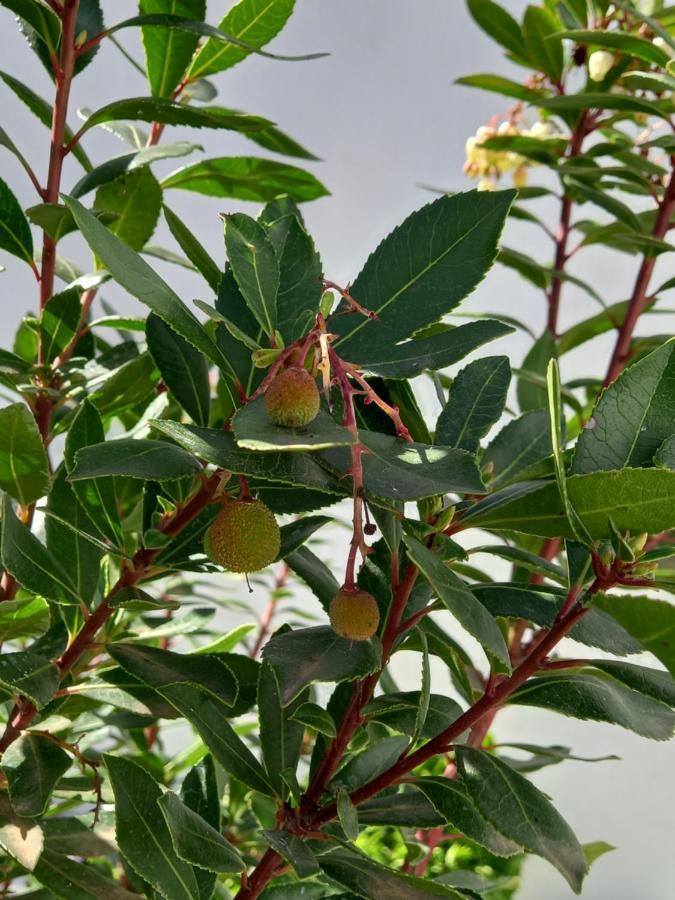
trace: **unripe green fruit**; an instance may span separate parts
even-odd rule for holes
[[[310,424],[317,416],[320,404],[320,396],[316,381],[303,367],[291,366],[277,374],[265,392],[265,409],[269,417],[276,425],[291,428],[301,428]]]
[[[280,547],[280,530],[273,513],[264,503],[256,500],[238,500],[226,502],[210,527],[205,537],[204,544],[205,551],[211,560],[232,572],[241,573],[255,572],[274,562],[278,555]]]
[[[374,597],[368,592],[355,588],[342,588],[331,601],[329,609],[329,614],[331,625],[336,634],[349,640],[356,641],[363,641],[368,640],[374,636],[378,628],[380,618],[378,605]]]

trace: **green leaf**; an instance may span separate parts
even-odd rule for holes
[[[4,600],[0,606],[0,641],[4,643],[19,638],[34,637],[42,635],[48,630],[50,623],[50,615],[49,606],[44,598],[37,596],[33,596],[10,600]]]
[[[173,236],[190,261],[205,279],[213,291],[217,292],[222,275],[221,271],[204,248],[196,239],[191,229],[187,227],[179,217],[165,205],[163,209],[166,221]]]
[[[39,709],[45,706],[52,700],[53,696],[59,685],[60,673],[56,665],[47,659],[27,651],[3,653],[0,657],[0,687],[11,696],[15,694],[25,695]]]
[[[496,582],[472,586],[473,593],[494,617],[523,619],[537,626],[548,628],[552,626],[565,598],[565,592],[554,588]],[[591,609],[571,631],[568,637],[580,643],[620,656],[642,652],[640,643],[607,614]]]
[[[57,852],[83,856],[87,857],[109,855],[114,852],[113,846],[96,832],[88,827],[79,818],[66,816],[56,817],[41,823],[45,834],[45,844],[48,849]]]
[[[360,303],[377,314],[378,319],[374,320],[353,312],[331,322],[331,330],[341,336],[336,343],[340,355],[356,363],[371,363],[389,359],[392,345],[435,321],[456,307],[481,281],[496,257],[498,239],[514,195],[513,191],[497,192],[471,192],[441,197],[413,213],[377,246],[351,288],[351,294]],[[346,313],[350,309],[344,300],[339,309]]]
[[[416,500],[452,491],[474,493],[483,493],[485,489],[473,457],[466,451],[457,449],[412,442],[408,443],[401,439],[375,432],[362,430],[359,434],[360,440],[367,450],[363,458],[364,485],[368,495],[395,500]],[[320,457],[329,467],[342,475],[347,475],[351,467],[351,456],[349,450],[341,448],[320,452]]]
[[[257,132],[251,132],[247,134],[247,138],[260,146],[272,151],[283,155],[315,161],[319,161],[319,158],[305,148],[288,135],[276,127],[269,127],[263,131]]]
[[[293,713],[291,717],[294,721],[299,722],[321,734],[334,738],[336,735],[336,728],[335,723],[331,715],[321,707],[314,703],[302,703]]]
[[[596,471],[650,465],[655,453],[664,440],[672,433],[675,416],[675,340],[672,340],[629,367],[602,393],[585,428],[578,439],[571,467],[572,474],[583,474]]]
[[[302,839],[286,831],[266,830],[261,833],[267,843],[281,855],[293,868],[299,878],[306,878],[318,874],[320,870],[317,860],[313,852]]]
[[[549,421],[547,411],[542,410],[532,410],[509,422],[489,444],[482,456],[482,464],[491,468],[492,476],[488,482],[491,489],[502,487],[518,479],[520,473],[532,465],[550,456],[552,450]]]
[[[17,97],[38,119],[42,124],[51,129],[52,119],[52,105],[38,95],[30,88],[6,72],[0,71],[0,77],[3,81]],[[74,146],[73,155],[83,167],[87,171],[91,170],[92,166],[85,152],[78,146]],[[64,145],[68,145],[73,136],[72,132],[67,126],[64,131]]]
[[[463,895],[440,883],[401,873],[381,865],[364,856],[342,850],[336,850],[319,857],[319,864],[328,877],[342,885],[357,896],[371,900],[423,900],[430,896],[449,898],[449,900],[462,900]]]
[[[568,477],[567,482],[570,500],[592,538],[606,538],[610,535],[609,522],[610,517],[619,531],[659,533],[675,526],[675,472],[661,469],[624,469]],[[462,519],[473,526],[495,530],[505,529],[546,537],[574,537],[573,531],[566,518],[557,485],[553,483],[524,482],[527,492],[508,500],[509,488],[505,489],[505,503],[496,503],[501,491],[476,505]]]
[[[591,669],[571,672],[553,672],[530,680],[511,695],[510,702],[517,704],[540,707],[577,718],[613,723],[633,731],[642,736],[657,740],[668,740],[675,730],[675,713],[666,705],[625,686],[608,675]]]
[[[523,360],[522,369],[535,375],[545,376],[550,360],[556,356],[556,342],[550,331],[547,328],[532,346]],[[523,378],[519,378],[517,384],[517,398],[520,409],[524,412],[531,410],[548,408],[548,401],[546,389],[530,382]]]
[[[470,554],[479,553],[485,553],[505,559],[530,572],[536,572],[561,584],[567,584],[567,575],[561,567],[537,555],[519,547],[502,544],[472,547],[469,551]]]
[[[365,369],[387,378],[412,378],[426,370],[440,370],[458,361],[483,344],[510,333],[515,329],[499,320],[486,319],[453,328],[445,326],[443,330],[428,337],[419,337],[390,347],[385,359],[375,362],[368,361],[363,363]]]
[[[75,463],[68,476],[71,482],[114,475],[159,481],[191,476],[201,471],[199,463],[191,454],[167,442],[144,439],[120,439],[84,447],[75,454]]]
[[[211,756],[208,754],[189,770],[182,783],[180,794],[182,802],[220,834],[221,827],[220,792],[215,765]],[[199,890],[201,900],[205,900],[211,896],[216,882],[216,874],[197,867],[193,867]]]
[[[188,683],[167,685],[159,691],[196,729],[216,760],[227,772],[246,785],[266,795],[274,796],[275,792],[268,779],[264,769],[239,736],[224,718],[222,704]]]
[[[332,779],[331,786],[344,788],[351,791],[372,780],[395,764],[410,745],[410,739],[406,736],[396,735],[377,740],[365,749],[352,755]]]
[[[427,776],[416,778],[414,783],[428,799],[443,820],[469,838],[499,857],[509,857],[522,852],[523,846],[498,831],[479,810],[466,788],[461,782],[444,778]]]
[[[302,337],[314,323],[320,305],[322,293],[322,270],[320,257],[311,238],[305,230],[296,215],[288,215],[268,225],[268,234],[277,255],[279,267],[279,284],[277,296],[277,327],[287,345]]]
[[[45,363],[51,363],[68,347],[78,331],[81,313],[80,291],[75,288],[70,288],[51,297],[43,308],[40,320],[40,330],[42,345],[42,356]]]
[[[27,406],[20,402],[0,408],[0,489],[7,493],[25,508],[45,494],[49,488],[49,473],[46,453],[34,418]]]
[[[542,109],[549,110],[555,114],[590,109],[611,110],[643,113],[666,119],[670,116],[671,102],[657,102],[631,96],[627,94],[620,94],[584,91],[576,94],[558,96],[540,100],[539,105]]]
[[[301,547],[286,557],[285,561],[296,575],[304,581],[320,601],[326,611],[331,600],[337,593],[340,586],[330,570],[319,558],[306,547]]]
[[[416,742],[424,733],[426,723],[430,708],[431,677],[428,645],[428,641],[425,631],[419,630],[419,637],[422,647],[421,689],[419,693],[419,700],[417,709],[413,734],[413,742]]]
[[[550,359],[547,370],[547,378],[549,418],[552,441],[554,468],[556,480],[567,518],[577,541],[588,546],[592,546],[592,541],[569,496],[565,468],[562,432],[563,427],[560,377],[558,365],[556,359]]]
[[[81,599],[69,576],[48,550],[29,529],[19,519],[15,514],[9,499],[6,495],[3,499],[2,516],[2,560],[6,570],[27,590],[60,603],[79,604]]]
[[[101,0],[80,0],[78,7],[74,31],[76,35],[85,34],[89,36],[94,36],[102,33],[104,29],[103,13],[101,7]],[[76,57],[74,65],[74,75],[79,74],[92,60],[99,50],[99,44],[96,44],[85,53]],[[49,75],[53,75],[51,64],[47,68]]]
[[[272,124],[267,119],[216,107],[192,107],[159,97],[137,97],[112,102],[91,113],[77,133],[78,138],[95,126],[119,120],[127,120],[149,122],[157,122],[167,125],[177,125],[185,127],[232,130],[242,132],[264,130]]]
[[[380,663],[380,643],[373,641],[352,642],[336,635],[330,626],[318,626],[274,635],[263,649],[263,659],[274,667],[279,683],[281,702],[285,707],[308,685],[318,682],[335,682],[350,681],[375,671]]]
[[[70,195],[76,198],[80,198],[92,190],[108,183],[127,173],[163,159],[182,157],[188,155],[194,151],[203,149],[200,145],[185,141],[178,141],[170,143],[143,147],[132,152],[113,157],[90,171],[79,180],[70,191]],[[91,110],[84,108],[79,111],[85,117],[91,115]]]
[[[116,803],[115,817],[117,842],[123,856],[140,876],[162,894],[176,900],[196,900],[198,896],[197,885],[193,871],[189,865],[177,857],[173,850],[171,835],[158,804],[162,794],[161,788],[147,771],[128,759],[104,755]]]
[[[158,220],[161,207],[162,192],[157,181],[147,165],[132,170],[101,186],[96,193],[94,205],[97,210],[116,216],[108,227],[113,234],[134,250],[140,251],[152,236]]]
[[[453,382],[447,403],[439,417],[436,428],[436,441],[446,446],[461,448],[475,454],[480,445],[480,440],[499,419],[503,411],[511,376],[509,361],[507,356],[483,357],[471,363],[459,372]]]
[[[44,835],[41,826],[33,820],[18,817],[13,811],[7,795],[3,793],[0,797],[0,845],[5,851],[30,872],[34,870],[43,853],[44,841]]]
[[[170,790],[158,798],[159,807],[166,821],[174,850],[179,859],[212,872],[221,873],[239,873],[245,869],[245,864],[231,844],[213,827],[197,813],[184,804],[178,796]]]
[[[456,755],[463,782],[480,811],[502,832],[532,852],[548,860],[561,872],[575,892],[579,893],[588,868],[580,845],[568,825],[543,794],[528,781],[498,759],[494,754],[467,747],[456,747]]]
[[[487,139],[481,142],[481,146],[488,150],[512,152],[531,160],[545,165],[554,166],[558,159],[564,154],[570,142],[564,138],[547,137],[545,139],[516,134],[517,135],[498,135]]]
[[[518,57],[527,58],[524,41],[519,24],[509,13],[493,0],[468,0],[468,8],[471,15],[482,30],[505,48]]]
[[[457,78],[454,83],[465,86],[472,87],[511,97],[530,103],[537,103],[542,96],[542,91],[530,88],[516,81],[497,75],[486,73],[480,73]]]
[[[6,183],[0,178],[0,248],[25,261],[34,268],[33,253],[33,242],[29,224],[16,198]]]
[[[279,265],[274,248],[263,227],[253,219],[242,213],[236,213],[224,217],[225,229],[225,243],[228,259],[236,281],[249,309],[268,336],[274,338],[277,321],[277,295],[279,287]]]
[[[647,650],[663,663],[674,677],[675,675],[675,606],[666,601],[637,596],[599,594],[594,596],[592,601],[594,609],[604,611],[620,624]]]
[[[154,362],[147,352],[138,353],[135,348],[119,367],[115,366],[112,372],[94,392],[89,395],[89,399],[104,419],[119,415],[124,411],[146,406],[156,399],[156,390],[155,385],[158,380],[158,374],[155,369]]]
[[[675,707],[675,680],[668,672],[615,660],[588,660],[585,664],[603,672],[635,691],[660,701],[671,707]]]
[[[41,203],[26,209],[26,215],[30,221],[44,231],[57,242],[67,235],[77,230],[77,226],[71,214],[67,208],[59,204],[53,204]],[[94,209],[94,214],[106,224],[114,218],[110,213],[100,213]]]
[[[573,349],[598,335],[614,329],[623,323],[629,304],[629,300],[611,305],[594,315],[575,324],[561,334],[558,339],[558,355],[561,356]]]
[[[293,10],[295,0],[240,0],[228,12],[218,25],[220,30],[244,42],[250,47],[258,49],[265,45],[282,30]],[[236,64],[246,57],[250,51],[242,47],[210,38],[202,46],[192,62],[188,74],[191,79],[201,78],[224,70]]]
[[[348,840],[352,841],[356,840],[359,834],[359,818],[358,811],[352,802],[346,789],[340,788],[337,793],[337,807],[339,822]]]
[[[613,50],[631,57],[665,68],[670,58],[667,53],[650,40],[635,34],[629,34],[622,31],[614,31],[600,29],[591,31],[581,30],[561,31],[557,37],[570,39],[578,43]]]
[[[198,34],[174,29],[148,26],[142,28],[142,36],[145,52],[148,80],[153,96],[169,97],[178,85],[191,60],[199,40]],[[192,20],[203,21],[206,10],[206,0],[139,0],[139,11],[140,15],[169,14]]]
[[[108,651],[114,660],[128,673],[156,690],[178,684],[186,683],[209,695],[214,699],[228,707],[232,707],[236,701],[238,690],[237,682],[228,666],[213,655],[188,655],[148,646],[143,646],[120,643],[113,643],[108,645]],[[227,710],[220,710],[222,716]]]
[[[601,856],[616,849],[617,848],[605,841],[595,841],[581,845],[587,862],[589,866],[590,866]]]
[[[260,670],[258,689],[258,699],[260,742],[264,764],[271,784],[273,783],[276,793],[284,800],[288,790],[282,778],[282,773],[295,770],[299,761],[304,730],[301,724],[291,719],[292,715],[299,703],[285,710],[282,700],[280,682],[276,671],[269,662],[264,661]]]
[[[103,262],[118,283],[145,304],[179,334],[217,365],[226,364],[217,347],[208,336],[200,322],[185,306],[177,295],[141,257],[117,238],[75,199],[68,197],[63,199],[72,213],[84,237],[92,249]]]
[[[71,485],[66,481],[66,469],[61,466],[50,492],[46,512],[45,528],[46,546],[55,559],[69,575],[78,593],[88,607],[92,605],[99,579],[102,553],[106,547],[98,542],[94,528],[84,508],[78,500]]]
[[[22,735],[19,741],[10,746],[4,755],[2,765],[7,781],[11,804],[18,816],[37,817],[42,815],[48,806],[51,795],[57,783],[69,768],[71,763],[70,756],[53,741],[46,737],[28,732]]]
[[[148,349],[169,389],[196,424],[207,426],[209,422],[210,398],[209,369],[203,355],[182,337],[175,332],[159,317],[151,312],[146,323],[146,337]]]
[[[281,542],[278,560],[282,560],[296,552],[308,539],[312,535],[320,528],[334,520],[327,516],[303,516],[292,522],[286,524],[281,527]]]
[[[238,448],[232,435],[220,429],[209,429],[186,426],[167,420],[156,420],[151,423],[154,429],[166,435],[202,459],[236,474],[245,474],[267,481],[293,485],[294,488],[307,487],[334,494],[345,494],[348,488],[327,472],[308,454],[292,452],[268,453],[262,454]]]
[[[393,730],[415,737],[432,738],[444,730],[462,714],[462,709],[454,699],[438,694],[430,694],[427,702],[422,691],[388,693],[377,697],[363,708],[364,716],[384,724]],[[425,641],[433,652],[433,638],[425,632],[420,631],[418,637],[420,650],[424,652]],[[418,722],[420,707],[428,706],[423,725]],[[403,645],[403,649],[419,649],[410,642]]]
[[[248,450],[263,451],[297,451],[316,450],[339,446],[350,446],[354,441],[354,437],[346,428],[337,424],[331,416],[320,410],[315,420],[303,428],[295,429],[276,426],[269,418],[265,410],[264,399],[260,398],[238,410],[233,419],[233,432],[238,446]]]
[[[236,199],[257,202],[268,202],[286,193],[297,202],[310,201],[329,194],[329,190],[310,173],[300,168],[268,159],[246,156],[222,157],[198,162],[170,173],[160,184],[164,189],[177,188],[193,191],[215,197]]]
[[[548,76],[555,83],[559,82],[562,76],[564,64],[564,59],[562,38],[557,34],[560,30],[560,23],[558,18],[546,7],[528,6],[525,12],[523,23],[523,37],[528,57],[536,68]]]
[[[405,791],[391,794],[381,794],[359,805],[358,810],[358,820],[364,825],[383,825],[397,827],[433,828],[445,824],[445,820],[421,791],[407,788]],[[340,791],[338,797],[338,810],[340,801]]]
[[[113,478],[97,478],[72,483],[72,489],[90,519],[101,535],[119,547],[123,542]],[[66,440],[64,459],[69,475],[74,466],[76,453],[85,447],[103,442],[106,437],[100,415],[95,407],[89,400],[85,399],[81,404],[71,424]]]
[[[671,435],[662,442],[654,456],[653,461],[655,466],[675,470],[675,435]]]
[[[34,878],[47,888],[50,897],[56,897],[62,900],[90,900],[95,897],[99,900],[134,900],[139,894],[127,890],[118,882],[105,877],[99,870],[80,861],[76,861],[47,847],[43,852],[33,871]],[[73,855],[81,855],[76,850]]]
[[[61,23],[58,17],[46,3],[34,0],[1,0],[0,5],[8,9],[27,23],[45,43],[47,47],[55,50],[58,47],[61,35]]]
[[[505,666],[510,667],[509,653],[500,630],[490,613],[485,608],[475,597],[469,588],[447,567],[442,559],[414,538],[406,535],[404,540],[410,557],[432,587],[434,592],[465,629],[480,642],[484,649],[502,662]]]

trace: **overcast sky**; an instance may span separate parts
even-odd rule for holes
[[[465,138],[508,105],[508,100],[452,85],[459,75],[483,71],[510,71],[498,48],[481,35],[458,0],[298,0],[296,13],[271,49],[290,54],[326,50],[330,58],[304,63],[281,63],[255,57],[214,79],[220,90],[217,102],[270,118],[324,160],[310,166],[333,194],[304,207],[305,218],[322,254],[327,277],[339,282],[351,281],[376,243],[413,210],[434,198],[424,185],[455,191],[471,187],[462,174]],[[669,900],[675,880],[675,863],[672,850],[672,810],[675,806],[672,745],[651,743],[618,729],[515,708],[500,713],[496,730],[499,739],[570,745],[582,756],[619,754],[623,761],[592,765],[572,762],[547,769],[534,780],[552,796],[583,842],[604,839],[620,848],[594,865],[583,896],[591,900]],[[98,107],[116,98],[145,95],[145,83],[112,46],[106,45],[86,73],[75,80],[69,122],[75,125],[77,106]],[[517,315],[540,332],[546,319],[542,297],[508,270],[497,267],[464,308]],[[255,208],[174,190],[166,198],[220,262],[224,256],[219,212],[241,208],[255,214]],[[45,128],[0,84],[3,125],[42,177],[45,173],[47,144]],[[0,276],[4,301],[0,310],[6,347],[21,316],[36,306],[36,283],[27,267],[3,253],[7,271]],[[608,303],[627,298],[631,288],[632,261],[620,255],[595,251],[575,262],[575,273],[591,277]],[[19,36],[12,40],[12,16],[0,9],[0,32],[3,36],[2,67],[20,77],[48,100],[54,91],[43,69]],[[544,862],[528,862],[521,900],[567,900],[573,896],[559,875]],[[166,140],[188,138],[204,145],[206,156],[257,154],[257,148],[231,133],[167,129]],[[553,256],[547,239],[527,226],[511,224],[506,241],[546,262]],[[599,374],[601,351],[610,344],[599,340],[592,348],[566,358],[563,375]],[[13,185],[25,206],[38,202],[15,159],[0,148],[0,175]],[[179,269],[157,266],[189,304],[196,296],[210,300],[201,280]],[[116,138],[98,128],[86,136],[86,150],[96,163],[127,150]],[[565,287],[561,317],[563,327],[596,311],[582,292]],[[136,13],[136,5],[129,0],[104,1],[107,25]],[[108,285],[103,295],[120,310],[141,314],[138,302]],[[509,352],[518,364],[528,343],[518,335],[494,344],[490,352]],[[61,251],[88,270],[90,264],[77,235],[64,240]],[[82,172],[71,158],[66,163],[63,185],[67,192]],[[228,4],[210,0],[209,20],[216,24]],[[422,404],[430,414],[439,412],[433,397],[421,387]],[[133,33],[122,32],[125,45],[140,59],[139,45]],[[178,167],[181,160],[154,167],[159,175]],[[171,245],[165,229],[160,227],[153,241]],[[554,228],[554,210],[541,206],[542,214]],[[505,5],[516,14],[526,6],[519,0]],[[673,324],[659,321],[659,332]]]

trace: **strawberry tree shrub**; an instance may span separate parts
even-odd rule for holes
[[[0,863],[4,893],[37,898],[341,898],[513,897],[525,853],[543,856],[578,893],[591,863],[610,846],[564,818],[527,776],[573,754],[529,732],[511,749],[497,744],[499,710],[514,703],[620,727],[657,742],[671,737],[675,724],[673,570],[675,511],[675,343],[649,328],[674,280],[665,278],[675,203],[672,138],[675,15],[661,4],[567,0],[528,6],[522,22],[491,0],[468,0],[475,21],[523,71],[520,77],[466,75],[462,84],[495,92],[495,116],[467,142],[467,170],[480,189],[440,196],[412,213],[373,250],[351,285],[337,285],[325,272],[298,205],[326,193],[315,177],[296,164],[256,155],[196,160],[158,181],[152,162],[199,151],[195,145],[164,140],[166,125],[231,130],[296,161],[312,155],[266,119],[218,106],[213,76],[263,49],[290,17],[294,0],[239,0],[217,26],[204,23],[204,0],[141,0],[137,17],[109,24],[96,0],[4,0],[54,84],[49,99],[3,72],[4,85],[48,127],[49,170],[38,174],[8,131],[0,132],[3,151],[14,154],[38,196],[26,210],[2,181],[0,247],[10,264],[29,266],[36,278],[36,304],[0,357],[5,405],[0,412],[0,486],[2,493]],[[118,100],[92,112],[73,130],[69,98],[73,78],[94,77],[97,48],[127,27],[142,29],[148,96]],[[518,365],[484,347],[521,326],[512,299],[495,296],[494,313],[466,322],[456,314],[497,259],[541,290],[547,324]],[[210,225],[224,231],[224,261],[213,259],[169,205],[178,188],[256,204]],[[228,578],[252,576],[256,591],[270,590],[261,622],[222,633],[212,620]],[[635,271],[623,297],[613,298],[574,274],[575,261],[601,246],[629,256]],[[202,277],[209,300],[193,308],[153,268],[152,254],[190,266]],[[499,242],[509,216],[549,235],[552,253],[545,263]],[[343,567],[329,566],[315,543],[343,500],[350,512]],[[613,349],[590,379],[568,373],[565,355],[605,334]],[[86,151],[88,132],[104,126],[133,143],[123,154],[95,164]],[[559,317],[571,283],[598,301],[598,311],[562,331]],[[136,315],[95,314],[97,295],[110,280],[137,300]],[[93,253],[90,273],[78,273],[60,253],[61,238],[76,232]],[[401,651],[416,655],[415,681],[399,687],[390,666]],[[309,627],[290,606],[299,584],[314,596]],[[500,582],[478,564],[487,555],[511,564],[510,578]],[[161,215],[175,243],[167,250],[147,244]],[[73,155],[84,171],[75,185],[62,178],[63,160]],[[425,420],[417,401],[422,391],[435,390],[438,410]],[[453,684],[452,695],[430,677],[432,656]],[[476,659],[463,648],[468,633],[482,649]],[[178,724],[192,736],[178,746],[171,730]],[[559,220],[538,213],[542,197]]]

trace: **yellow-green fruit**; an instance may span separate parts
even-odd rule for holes
[[[269,417],[276,425],[292,428],[300,428],[309,425],[317,416],[320,404],[320,396],[316,382],[306,370],[298,366],[290,366],[276,375],[265,392],[265,409]]]
[[[329,615],[332,628],[338,635],[353,641],[363,641],[368,640],[374,636],[377,630],[380,618],[378,606],[374,597],[368,592],[358,589],[342,588],[332,600],[329,609]]]
[[[205,536],[204,545],[205,551],[211,560],[232,572],[243,573],[255,572],[274,562],[278,555],[280,547],[280,530],[273,513],[264,503],[256,500],[236,500],[225,503]]]

